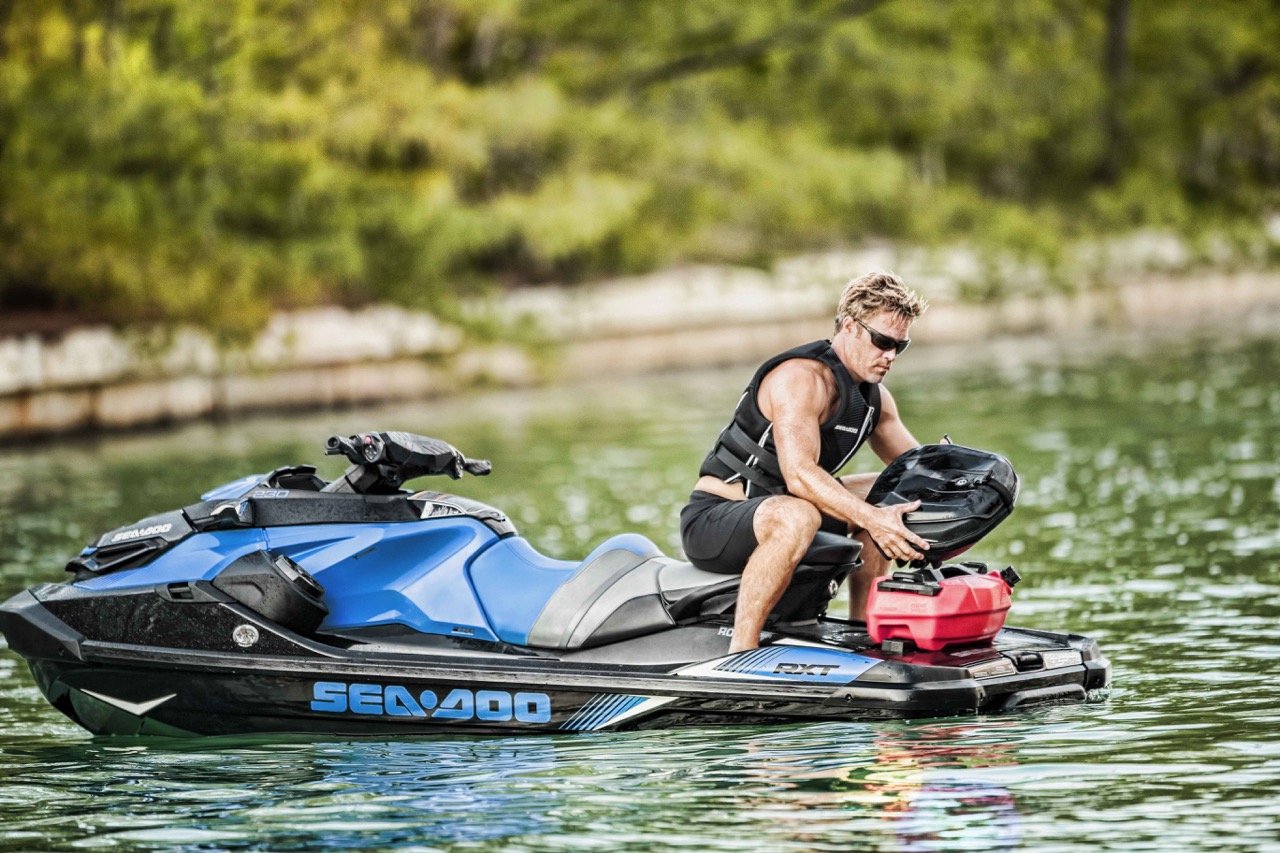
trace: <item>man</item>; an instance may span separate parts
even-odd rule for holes
[[[850,618],[863,620],[871,579],[884,573],[891,559],[918,560],[929,545],[905,527],[901,516],[919,507],[919,502],[880,508],[864,502],[876,475],[834,476],[865,442],[885,464],[919,444],[901,422],[896,405],[883,380],[909,342],[909,328],[928,305],[892,273],[873,272],[848,282],[838,302],[834,338],[797,347],[770,359],[759,368],[738,403],[733,416],[704,461],[688,505],[681,511],[681,533],[685,553],[698,568],[721,573],[742,573],[730,653],[756,648],[766,618],[783,594],[798,563],[820,529],[854,534],[862,543],[865,566],[850,578]]]

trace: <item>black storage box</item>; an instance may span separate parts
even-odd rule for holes
[[[904,515],[904,522],[909,529],[931,544],[925,559],[931,563],[939,563],[954,557],[981,539],[1009,515],[1017,499],[1019,482],[1013,467],[1004,456],[956,444],[934,444],[917,447],[899,456],[881,474],[868,494],[867,501],[880,507],[922,500],[920,508]]]

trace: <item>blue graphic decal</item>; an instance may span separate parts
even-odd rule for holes
[[[601,694],[592,698],[562,724],[559,729],[569,731],[594,731],[606,725],[614,719],[631,710],[649,698],[645,696],[622,694]]]
[[[469,719],[474,715],[474,697],[470,691],[462,689],[454,689],[447,696],[433,715],[435,717],[464,720]]]
[[[215,488],[201,495],[201,499],[206,501],[219,500],[227,500],[239,497],[253,487],[258,485],[265,477],[265,473],[247,476]]]
[[[769,646],[745,652],[730,658],[714,668],[720,671],[753,674],[768,674],[766,667],[769,662],[786,654],[789,649],[773,646]]]
[[[317,712],[459,720],[477,719],[484,722],[511,722],[545,724],[551,721],[551,699],[543,693],[490,690],[471,691],[463,688],[453,689],[440,701],[434,691],[427,689],[416,693],[403,686],[337,682],[314,682],[310,709]]]
[[[749,651],[734,656],[715,666],[716,671],[815,683],[845,684],[852,681],[868,669],[882,662],[881,660],[839,650],[799,646],[777,645]]]

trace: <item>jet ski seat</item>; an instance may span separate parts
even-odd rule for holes
[[[637,534],[625,534],[602,543],[550,597],[529,630],[525,643],[529,646],[561,650],[581,649],[649,634],[675,626],[680,621],[698,616],[708,604],[726,613],[732,608],[742,576],[708,572],[662,555],[655,545]],[[775,619],[816,618],[832,595],[822,595],[832,580],[841,581],[858,563],[861,545],[845,537],[820,531],[793,577],[792,583],[773,615]]]

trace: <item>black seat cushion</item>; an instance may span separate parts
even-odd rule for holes
[[[801,562],[802,565],[820,565],[824,566],[837,565],[853,562],[859,557],[862,547],[861,543],[842,535],[819,530]]]

